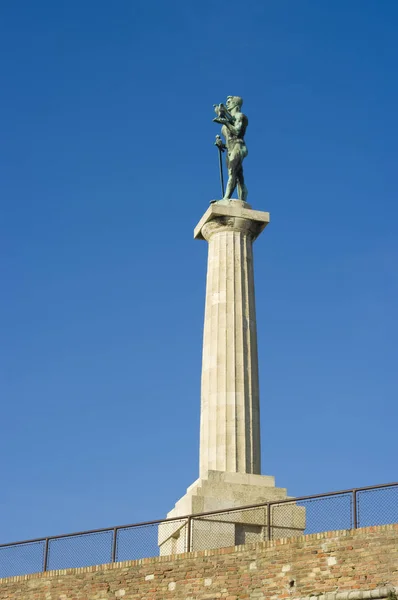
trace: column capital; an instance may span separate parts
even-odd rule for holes
[[[194,238],[202,240],[210,238],[213,233],[228,230],[235,230],[251,235],[253,240],[257,238],[269,222],[270,218],[269,212],[257,211],[252,209],[250,205],[239,200],[222,200],[217,202],[213,202],[201,218],[194,231]]]

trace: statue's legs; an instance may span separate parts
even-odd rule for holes
[[[237,179],[235,174],[233,170],[229,168],[228,171],[228,180],[225,193],[224,195],[224,199],[230,199],[236,187],[237,183]]]
[[[226,199],[230,199],[236,187],[237,183],[237,174],[241,167],[241,161],[240,150],[238,144],[235,144],[232,148],[228,149],[227,159],[228,175],[228,180],[226,190],[224,197]]]
[[[243,201],[246,202],[248,194],[248,191],[246,186],[244,182],[243,167],[242,169],[242,165],[239,172],[237,175],[237,180],[238,198]]]
[[[228,180],[224,199],[230,199],[236,187],[238,187],[238,198],[241,200],[246,201],[248,192],[244,182],[243,169],[242,163],[243,159],[247,154],[247,150],[246,147],[236,143],[232,149],[228,151],[227,159],[228,175]]]

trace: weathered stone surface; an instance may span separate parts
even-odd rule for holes
[[[283,499],[287,498],[285,488],[275,488],[274,477],[261,475],[258,357],[252,244],[269,222],[269,213],[253,210],[245,201],[224,199],[210,205],[195,229],[194,238],[208,241],[208,259],[202,364],[200,437],[200,477],[167,515],[169,518]],[[218,523],[209,518],[200,522],[195,519],[195,526],[190,535],[190,543],[193,550],[226,546],[243,541],[264,539],[264,531],[267,524],[267,515],[263,508],[217,517]],[[172,522],[159,525],[159,545],[161,555],[185,551],[188,532],[183,522]],[[305,509],[290,504],[273,517],[285,536],[296,535],[305,528]]]
[[[270,221],[270,216],[268,212],[259,211],[253,210],[248,203],[235,200],[221,200],[212,202],[197,225],[194,230],[194,239],[205,239],[203,236],[201,231],[203,226],[208,222],[218,217],[237,217],[251,220],[256,222],[256,229],[252,232],[257,234],[253,238],[257,237]]]
[[[261,470],[257,339],[253,263],[252,243],[269,221],[269,214],[253,210],[245,203],[237,200],[212,204],[195,229],[195,237],[207,240],[209,244],[202,363],[200,445],[200,477],[205,478],[209,470],[226,472],[260,474]]]

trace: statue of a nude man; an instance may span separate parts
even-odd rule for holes
[[[235,96],[227,96],[226,105],[215,105],[215,109],[217,116],[214,121],[223,125],[221,131],[226,140],[227,156],[226,160],[228,171],[228,180],[226,190],[224,195],[224,199],[230,199],[236,187],[238,191],[238,198],[243,201],[246,201],[248,192],[244,182],[243,167],[243,159],[247,156],[248,152],[244,139],[245,132],[248,125],[248,118],[241,112],[241,108],[243,101],[241,97]]]

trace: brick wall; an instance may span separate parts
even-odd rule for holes
[[[114,600],[119,598],[126,600],[214,600],[218,598],[229,600],[277,600],[287,598],[295,599],[326,592],[352,590],[371,590],[388,583],[398,587],[398,524],[384,526],[324,533],[230,548],[177,555],[173,557],[160,557],[120,563],[0,579],[0,600]]]

